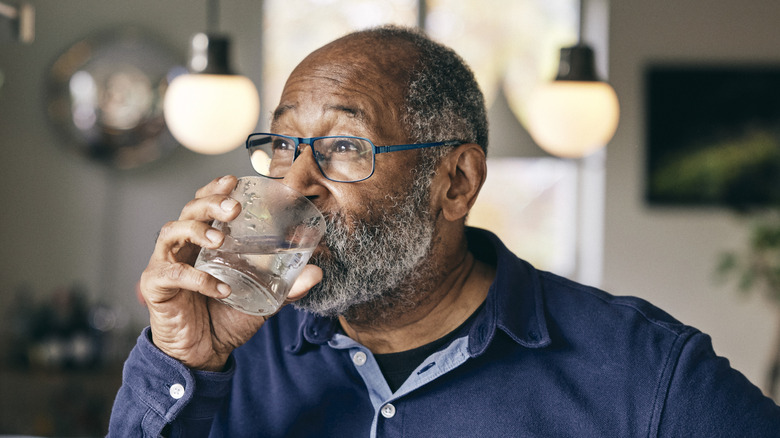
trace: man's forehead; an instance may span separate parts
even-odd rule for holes
[[[397,137],[401,128],[399,120],[405,89],[408,85],[411,57],[403,54],[399,57],[389,56],[387,48],[376,48],[367,46],[368,40],[353,40],[345,39],[322,47],[305,58],[292,72],[285,86],[280,103],[272,115],[272,126],[289,129],[304,127],[308,130],[327,131],[331,129],[344,130],[340,123],[349,123],[350,127],[360,128],[364,135],[384,136],[389,135]]]
[[[310,73],[339,78],[351,78],[355,80],[366,79],[367,76],[385,83],[400,84],[407,83],[414,65],[419,59],[419,53],[408,41],[398,40],[381,40],[367,35],[353,35],[332,42],[316,50],[307,56],[295,70],[301,69]]]

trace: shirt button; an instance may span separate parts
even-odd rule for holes
[[[388,403],[381,408],[381,413],[383,417],[388,418],[388,419],[393,417],[396,413],[396,409],[393,404]]]
[[[355,353],[352,358],[353,362],[356,366],[361,366],[365,364],[367,359],[367,355],[364,352],[360,351],[356,353]]]
[[[184,396],[185,390],[183,385],[176,383],[170,387],[169,392],[170,396],[175,399],[180,399]]]

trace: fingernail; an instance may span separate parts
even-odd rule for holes
[[[206,232],[206,237],[213,243],[220,243],[222,239],[222,235],[219,231],[212,229],[211,229]]]
[[[228,175],[221,177],[219,181],[219,184],[227,184],[231,179],[232,178]]]
[[[219,283],[217,286],[217,290],[219,291],[221,295],[226,296],[230,294],[231,290],[230,286],[224,283]]]
[[[229,198],[223,201],[220,206],[224,211],[229,212],[233,210],[238,204],[236,200]]]

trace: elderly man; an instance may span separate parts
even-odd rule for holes
[[[378,436],[779,436],[780,409],[712,350],[708,337],[639,299],[614,296],[535,269],[512,255],[492,233],[465,227],[465,220],[486,176],[487,125],[483,98],[470,70],[455,53],[413,30],[386,27],[350,34],[312,53],[290,75],[266,138],[295,152],[274,165],[274,177],[310,198],[327,218],[327,234],[288,299],[296,302],[268,319],[238,312],[214,300],[230,293],[228,286],[191,266],[200,247],[219,248],[224,236],[210,226],[210,220],[231,220],[241,209],[228,195],[237,181],[232,177],[218,178],[200,190],[178,219],[164,227],[140,284],[152,321],[125,364],[124,382],[115,402],[110,429],[111,436],[322,436],[355,437]],[[375,165],[336,172],[323,161],[321,136],[342,136],[345,142],[374,154],[374,146],[407,145],[389,153],[375,153]]]

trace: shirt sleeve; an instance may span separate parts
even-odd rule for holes
[[[780,408],[743,375],[731,367],[728,360],[715,354],[709,336],[696,332],[682,344],[677,361],[669,364],[671,374],[665,400],[662,406],[657,434],[651,432],[650,436],[675,437],[732,437],[739,436],[762,437],[777,437],[780,430]]]
[[[124,366],[122,384],[114,402],[108,432],[108,437],[125,437],[129,436],[148,437],[195,437],[208,436],[213,418],[229,393],[235,366],[234,360],[231,354],[224,372],[194,371],[159,350],[151,341],[151,330],[147,327],[139,337]]]

